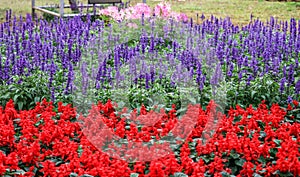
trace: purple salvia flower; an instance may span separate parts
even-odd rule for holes
[[[295,92],[297,95],[300,94],[300,78],[295,85]]]
[[[205,14],[204,16],[203,12],[200,18],[203,20],[205,19]]]
[[[71,93],[73,89],[72,88],[73,81],[74,75],[72,63],[70,61],[69,66],[68,70],[69,68],[67,82],[65,90],[65,94],[70,93]]]
[[[283,77],[280,82],[280,90],[279,88],[281,95],[283,93],[285,86],[286,79],[287,78]]]
[[[89,86],[89,77],[87,69],[87,63],[85,62],[83,62],[81,66],[80,71],[82,76],[81,80],[82,78],[81,83],[82,87],[81,90],[83,95],[86,95],[87,94],[87,90]]]
[[[144,26],[145,23],[144,22],[145,18],[144,20],[144,13],[142,13],[141,21],[141,25]]]
[[[291,96],[288,96],[287,102],[290,104],[291,104],[293,100]]]
[[[3,80],[3,75],[2,77],[3,73],[2,75],[3,72],[2,67],[2,55],[0,51],[0,80]],[[1,48],[1,43],[0,46]]]
[[[229,66],[229,70],[227,71],[227,75],[228,77],[232,77],[233,73],[234,66],[232,62],[230,62]]]
[[[200,62],[197,62],[196,77],[196,81],[199,86],[200,90],[204,89],[203,88],[203,83],[202,80],[203,82],[202,77],[203,77],[202,70],[202,66]]]
[[[292,63],[289,67],[288,78],[288,84],[290,85],[294,83],[294,66]]]
[[[155,73],[156,75],[155,70],[155,66],[151,64],[150,67],[150,77],[151,83],[154,83],[155,79]]]
[[[243,76],[244,70],[242,70],[238,72],[238,78],[240,82]]]
[[[145,88],[147,89],[151,88],[149,86],[150,77],[150,74],[146,73],[145,78]]]
[[[246,85],[249,86],[250,86],[250,82],[253,80],[253,76],[250,74],[248,77]]]

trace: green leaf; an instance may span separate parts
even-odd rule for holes
[[[251,98],[254,98],[254,96],[257,92],[258,91],[252,90],[251,93]]]
[[[189,176],[185,174],[180,172],[176,172],[175,174],[174,172],[174,177],[187,177]]]
[[[79,177],[94,177],[94,176],[86,174],[83,175]]]
[[[13,97],[13,100],[16,104],[18,97],[21,95],[16,95]]]
[[[254,172],[253,177],[262,177],[262,176],[256,173],[255,174]]]
[[[236,160],[235,159],[235,164],[238,166],[242,167],[243,165],[246,161],[247,160],[240,158],[242,159]]]
[[[236,177],[233,175],[231,175],[225,171],[223,171],[221,172],[222,176],[223,177]]]
[[[37,126],[35,127],[37,127],[45,122],[43,121],[45,120],[41,119],[33,125]]]
[[[24,109],[23,108],[23,104],[25,103],[21,102],[17,102],[18,108],[20,110]]]
[[[258,162],[259,162],[264,165],[266,164],[266,159],[262,156],[260,156],[258,160]]]
[[[201,158],[206,162],[204,163],[208,163],[210,160],[210,158],[205,155],[200,157]]]
[[[130,177],[138,177],[140,175],[137,173],[132,173],[131,172]]]
[[[232,157],[234,159],[238,159],[240,156],[237,152],[233,151],[230,152],[230,157]]]
[[[281,140],[277,139],[272,140],[276,143],[276,145],[280,146]]]
[[[77,151],[80,157],[82,154],[83,150],[81,144],[79,147],[78,145],[78,150]]]
[[[7,93],[6,94],[1,96],[1,99],[6,99],[4,100],[10,99],[10,93],[9,92]]]
[[[233,166],[231,169],[232,174],[236,174],[238,170],[236,166]]]
[[[77,177],[78,175],[79,174],[73,172],[71,173],[70,173],[69,177]]]
[[[9,174],[13,176],[16,175],[21,175],[25,174],[25,171],[23,170],[17,170],[15,171],[9,172]]]
[[[266,137],[266,133],[264,131],[260,131],[260,138],[262,138]]]

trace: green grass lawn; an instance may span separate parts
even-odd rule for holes
[[[230,17],[235,24],[246,24],[249,22],[251,13],[254,15],[254,18],[259,18],[263,21],[266,21],[270,16],[274,16],[280,20],[289,20],[292,16],[298,20],[300,19],[300,2],[273,2],[261,0],[198,0],[174,1],[170,1],[170,0],[166,2],[172,3],[172,10],[179,12],[183,12],[187,14],[191,17],[196,18],[196,13],[202,14],[202,12],[205,16],[209,16],[212,14],[218,17]],[[20,14],[24,15],[31,12],[31,0],[0,0],[0,21],[3,21],[5,18],[5,11],[10,8],[13,10],[14,14]],[[36,5],[58,4],[60,0],[36,0]],[[153,6],[161,1],[155,0],[146,0],[148,5]],[[131,3],[132,5],[139,2],[142,2],[142,0],[132,0]],[[87,3],[87,0],[80,0],[84,3]],[[69,1],[65,0],[65,4]],[[127,0],[123,1],[126,2]]]

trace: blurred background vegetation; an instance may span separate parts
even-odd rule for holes
[[[244,25],[249,23],[251,14],[252,14],[254,18],[258,18],[264,21],[268,20],[272,16],[280,20],[288,20],[293,17],[297,20],[300,20],[300,0],[293,0],[277,1],[269,0],[271,1],[261,0],[188,0],[182,1],[167,0],[172,6],[172,10],[179,12],[184,12],[190,17],[196,18],[197,13],[201,15],[202,13],[206,16],[210,16],[212,14],[218,17],[230,17],[235,24],[240,25]],[[5,11],[9,9],[13,9],[13,14],[25,16],[27,13],[31,13],[31,0],[0,0],[0,22],[5,20]],[[59,0],[36,0],[36,5],[48,5],[59,4]],[[153,6],[162,0],[146,0],[148,5]],[[132,5],[143,2],[141,0],[131,0],[130,3]],[[83,3],[87,3],[87,0],[79,0]],[[68,4],[68,0],[65,0],[65,3]],[[130,0],[124,0],[125,2]]]

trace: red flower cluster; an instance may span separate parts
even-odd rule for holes
[[[256,174],[263,176],[277,176],[290,173],[289,175],[300,176],[300,135],[299,131],[300,126],[298,117],[286,117],[289,111],[297,110],[298,102],[294,101],[287,111],[275,104],[269,110],[263,102],[256,110],[251,106],[245,109],[238,106],[234,109],[229,110],[228,115],[223,117],[214,135],[204,144],[201,138],[205,127],[209,122],[209,104],[206,110],[198,109],[196,124],[184,143],[168,155],[152,161],[131,163],[112,157],[98,149],[87,139],[87,134],[95,131],[100,124],[93,126],[92,122],[98,119],[102,121],[115,136],[136,142],[146,142],[153,138],[160,139],[176,126],[178,122],[175,109],[166,113],[162,111],[159,119],[155,123],[151,122],[147,126],[139,127],[126,119],[115,115],[113,106],[111,102],[104,104],[99,103],[97,107],[100,117],[87,117],[86,120],[90,120],[92,124],[87,124],[88,131],[83,131],[76,117],[76,110],[69,105],[58,104],[57,111],[51,102],[44,101],[36,104],[35,109],[17,112],[12,101],[8,102],[4,111],[0,106],[0,175],[25,176],[68,176],[73,173],[79,176],[86,174],[94,176],[128,176],[132,173],[137,173],[141,176],[170,176],[177,172],[182,172],[188,175],[197,177],[206,175],[221,176],[225,174],[231,174],[239,176],[252,176]],[[154,114],[146,111],[143,106],[140,111],[140,115],[153,118]],[[136,109],[131,115],[131,120],[139,120]]]

